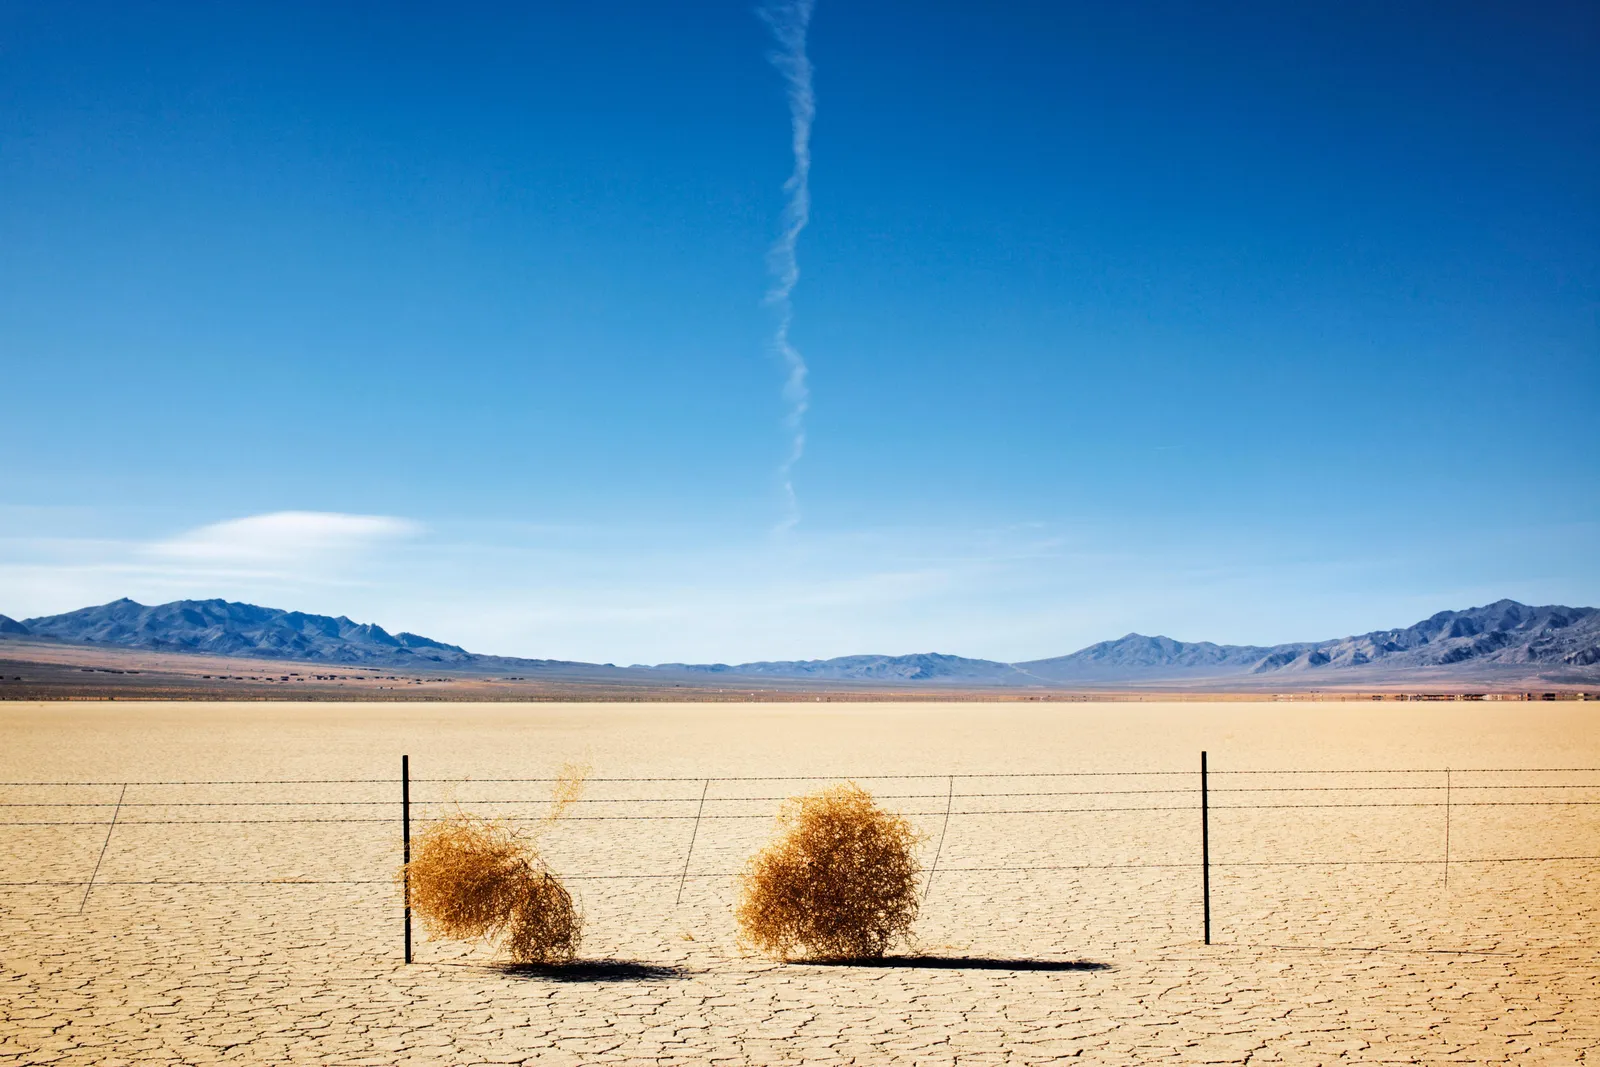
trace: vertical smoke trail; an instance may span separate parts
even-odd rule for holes
[[[791,475],[805,448],[804,418],[809,402],[806,360],[789,339],[793,318],[792,297],[799,275],[795,246],[809,219],[810,136],[815,112],[811,64],[806,52],[806,37],[815,0],[788,0],[763,7],[759,13],[772,32],[779,49],[769,58],[785,79],[792,126],[793,170],[784,187],[788,197],[783,214],[782,231],[769,252],[768,264],[773,280],[764,299],[777,310],[777,324],[772,345],[782,358],[788,373],[782,394],[788,406],[784,424],[791,434],[790,448],[779,470],[787,502],[787,515],[780,528],[792,528],[799,520],[798,506]]]

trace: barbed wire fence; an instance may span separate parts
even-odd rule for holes
[[[925,873],[925,900],[939,874],[1154,870],[1196,872],[1203,942],[1211,943],[1211,870],[1307,867],[1439,867],[1447,886],[1451,866],[1553,863],[1600,863],[1600,850],[1590,848],[1566,855],[1452,856],[1451,821],[1456,808],[1581,809],[1600,805],[1600,767],[1441,768],[1210,768],[1203,752],[1199,769],[865,775],[589,777],[591,785],[652,789],[669,795],[579,797],[579,814],[563,815],[561,822],[692,823],[683,859],[670,870],[562,874],[571,881],[676,881],[675,907],[690,879],[733,879],[738,871],[691,872],[702,823],[773,819],[773,807],[806,787],[845,780],[881,784],[874,797],[902,816],[939,820],[935,853]],[[559,777],[412,778],[407,755],[398,778],[0,781],[0,833],[9,828],[105,826],[106,832],[87,878],[0,880],[0,887],[83,887],[76,911],[82,915],[96,886],[393,886],[393,877],[101,879],[99,875],[116,830],[134,826],[388,825],[400,830],[402,862],[409,859],[414,786],[552,787]],[[950,821],[977,816],[1025,817],[1185,811],[1193,815],[1197,849],[1193,860],[1116,863],[1042,863],[940,866]],[[1443,809],[1443,852],[1436,858],[1261,859],[1211,856],[1212,817],[1223,812],[1354,809]],[[334,787],[335,796],[303,799],[128,800],[129,791],[168,788],[222,790],[239,787],[287,788]],[[546,803],[543,799],[449,796],[428,799],[422,806],[513,808]],[[27,790],[119,789],[115,801],[16,799]],[[410,894],[401,885],[405,960],[412,960]],[[349,798],[350,790],[394,789],[391,798]],[[1134,788],[1089,788],[1098,779],[1137,780]],[[294,814],[306,808],[356,810],[338,815]],[[151,810],[195,812],[183,817],[140,817]],[[546,816],[509,814],[507,822],[542,822]],[[1312,780],[1313,775],[1342,784],[1276,784]],[[761,810],[718,810],[728,805],[761,806]],[[1001,783],[998,788],[976,789],[962,783]],[[789,788],[751,792],[758,785]]]

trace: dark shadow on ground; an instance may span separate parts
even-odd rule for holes
[[[916,955],[847,960],[817,960],[795,961],[824,966],[877,967],[969,970],[1032,971],[1073,971],[1082,972],[1110,970],[1111,964],[1087,960],[1049,960],[1022,958],[959,957]]]
[[[1521,952],[1492,949],[1458,949],[1415,947],[1403,945],[1288,945],[1266,944],[1232,944],[1225,942],[1213,942],[1212,947],[1228,947],[1282,951],[1343,952],[1377,953],[1382,952],[1421,954],[1507,956],[1523,955]]]
[[[561,965],[515,964],[496,965],[494,969],[507,976],[548,981],[577,983],[647,981],[671,979],[686,977],[688,972],[682,968],[649,964],[626,960],[601,960],[597,961],[578,961]]]

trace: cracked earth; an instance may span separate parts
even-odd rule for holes
[[[0,851],[8,884],[0,896],[0,1064],[1017,1063],[1589,1063],[1600,1047],[1600,861],[1487,862],[1600,854],[1600,806],[1527,801],[1600,801],[1600,774],[1484,774],[1482,768],[1600,767],[1600,732],[1590,705],[1369,706],[1353,704],[467,705],[0,704],[0,780],[106,784],[0,787]],[[733,871],[768,832],[777,797],[849,776],[916,820],[940,855],[913,943],[880,966],[777,964],[740,951],[732,924]],[[549,786],[492,779],[545,777],[571,759],[593,766],[584,801],[542,843],[585,911],[584,965],[556,971],[502,967],[487,949],[416,937],[416,963],[403,964],[400,896],[389,880],[399,859],[399,753],[411,754],[416,823],[454,805],[486,814],[538,818]],[[1213,945],[1201,943],[1198,754],[1210,751]],[[1442,807],[1444,775],[1303,773],[1451,767],[1451,808]],[[304,785],[153,785],[198,779],[303,781]]]

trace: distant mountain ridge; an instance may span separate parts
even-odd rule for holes
[[[392,635],[376,624],[358,624],[343,616],[335,618],[220,600],[180,601],[149,607],[125,598],[110,603],[54,616],[28,619],[21,624],[29,634],[71,641],[168,651],[206,652],[227,655],[248,655],[345,663],[414,661],[440,663],[467,663],[475,657],[461,648],[405,632]]]
[[[1462,611],[1444,611],[1411,626],[1324,641],[1261,646],[1224,645],[1131,634],[1059,657],[1010,663],[932,653],[847,656],[824,660],[766,661],[732,665],[671,663],[629,667],[473,654],[458,646],[403,632],[391,634],[376,624],[213,599],[146,606],[125,598],[105,605],[19,622],[0,614],[0,638],[39,637],[74,643],[399,668],[436,667],[502,673],[509,670],[552,671],[596,677],[648,673],[668,677],[927,685],[994,686],[1063,686],[1216,681],[1265,682],[1278,677],[1297,683],[1375,678],[1380,674],[1425,674],[1431,677],[1555,672],[1577,680],[1600,680],[1600,609],[1526,605],[1508,599]]]
[[[1017,664],[1018,668],[1047,681],[1061,682],[1157,673],[1186,677],[1280,674],[1367,668],[1406,669],[1440,668],[1469,662],[1487,665],[1584,667],[1600,663],[1600,609],[1552,605],[1533,608],[1510,599],[1462,611],[1444,611],[1411,626],[1326,641],[1291,643],[1272,646],[1240,646],[1184,642],[1132,634],[1116,641],[1103,642],[1064,657]]]
[[[639,669],[762,677],[807,678],[826,680],[926,681],[954,679],[972,682],[981,679],[1009,682],[1019,677],[1017,668],[1010,664],[934,653],[922,653],[899,656],[877,655],[854,655],[825,660],[782,661],[763,661],[735,665],[719,664],[706,665],[670,663],[653,666],[634,665]]]

